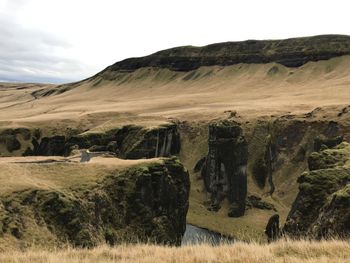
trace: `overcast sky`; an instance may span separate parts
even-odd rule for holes
[[[91,76],[109,65],[126,58],[146,55],[167,48],[184,45],[194,45],[199,46],[219,42],[252,39],[276,39],[323,34],[350,34],[349,0],[295,0],[291,1],[273,0],[215,0],[210,1],[202,0],[126,0],[122,1],[116,0],[0,0],[0,81],[46,82],[59,83],[79,80]]]

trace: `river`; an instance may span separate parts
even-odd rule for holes
[[[201,244],[206,243],[204,244],[218,245],[222,243],[233,243],[233,239],[231,238],[226,237],[218,233],[208,230],[209,229],[200,228],[190,224],[186,224],[186,230],[182,240],[182,245],[188,245]]]

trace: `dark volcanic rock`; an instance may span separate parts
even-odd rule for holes
[[[186,216],[189,205],[188,201],[190,184],[188,172],[176,158],[171,158],[155,163],[141,164],[121,172],[116,172],[97,183],[88,187],[74,190],[69,189],[51,190],[28,189],[11,193],[6,196],[2,196],[0,200],[0,238],[7,234],[24,244],[27,240],[21,239],[30,236],[32,230],[43,239],[48,238],[57,240],[57,244],[70,244],[74,246],[91,247],[102,243],[115,244],[126,242],[152,242],[179,246],[186,227]]]
[[[317,238],[328,237],[333,237],[350,238],[350,183],[347,186],[340,190],[334,193],[328,200],[326,204],[322,209],[311,231],[312,235]]]
[[[31,135],[29,130],[25,128],[18,128],[14,129],[6,129],[0,132],[0,145],[3,144],[8,152],[11,153],[14,151],[21,149],[21,144],[19,140],[18,141],[18,137],[22,137],[24,141],[28,141],[29,140]]]
[[[152,129],[139,126],[131,125],[124,126],[120,128],[112,129],[105,132],[91,132],[70,136],[60,136],[44,137],[39,141],[34,138],[32,140],[33,149],[27,149],[24,155],[32,155],[53,156],[51,155],[65,156],[69,155],[74,147],[82,149],[89,149],[92,151],[109,151],[124,159],[135,159],[161,157],[167,157],[173,155],[178,154],[180,150],[180,136],[175,124],[170,123],[151,128]]]
[[[34,155],[45,156],[57,156],[68,155],[69,151],[66,147],[66,140],[65,136],[54,136],[52,137],[43,137],[41,141],[37,148],[34,148]]]
[[[237,123],[228,121],[222,121],[209,125],[209,152],[206,160],[205,169],[202,170],[202,174],[207,191],[211,193],[211,196],[213,207],[219,208],[219,204],[223,199],[227,198],[231,205],[229,216],[236,217],[244,215],[245,207],[245,200],[247,192],[247,186],[246,169],[248,154],[247,143],[242,133],[242,129]]]
[[[204,157],[200,159],[196,164],[193,170],[195,171],[193,172],[200,172],[205,164],[206,160],[206,157]]]
[[[268,242],[271,242],[277,240],[280,236],[279,220],[279,216],[278,214],[274,214],[276,215],[271,216],[266,226],[265,231],[266,237],[267,235]]]
[[[350,54],[350,37],[341,35],[324,35],[312,37],[298,38],[280,40],[265,40],[261,41],[255,40],[250,40],[239,42],[230,42],[214,44],[202,47],[187,46],[174,48],[161,51],[148,56],[137,58],[130,58],[114,64],[110,66],[98,74],[99,75],[106,71],[120,71],[118,72],[133,71],[145,67],[150,67],[165,68],[176,71],[188,71],[196,69],[202,66],[212,66],[214,65],[225,66],[242,63],[265,63],[276,62],[288,67],[298,67],[310,61],[324,60],[339,56]]]
[[[131,131],[127,129],[124,131],[120,131],[117,135],[117,142],[121,146],[120,150],[122,158],[129,159],[152,158],[157,157],[168,156],[173,155],[179,153],[180,149],[180,136],[178,132],[175,124],[168,124],[152,129],[142,128],[137,130]]]
[[[298,179],[299,187],[299,192],[286,221],[284,228],[286,234],[297,237],[303,236],[307,236],[319,238],[325,238],[349,235],[350,231],[349,223],[350,209],[349,203],[350,197],[348,194],[350,179],[350,170],[345,164],[344,158],[349,159],[349,144],[343,143],[332,149],[326,149],[318,153],[312,155],[312,170],[308,172],[304,172]]]

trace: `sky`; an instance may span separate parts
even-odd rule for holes
[[[278,39],[325,34],[341,34],[350,35],[350,0],[334,0],[330,1],[320,0],[217,0],[213,1],[201,0],[123,0],[0,0],[0,81],[63,83],[81,80],[95,74],[110,65],[126,58],[144,56],[160,50],[178,46],[189,45],[199,46],[226,41],[238,41],[250,39]]]

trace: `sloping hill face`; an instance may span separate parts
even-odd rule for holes
[[[20,84],[4,85],[0,89],[0,156],[42,155],[71,155],[76,149],[106,150],[121,158],[130,159],[160,157],[176,154],[190,173],[191,185],[189,211],[187,217],[189,223],[241,238],[264,239],[263,230],[270,216],[278,212],[283,224],[299,191],[297,179],[308,167],[307,161],[314,151],[319,151],[319,141],[335,140],[340,135],[344,141],[350,141],[350,91],[350,36],[318,36],[314,37],[274,41],[251,41],[215,44],[204,47],[181,47],[158,52],[146,57],[129,59],[119,62],[90,78],[79,82],[57,86]],[[230,145],[243,145],[232,150],[225,146]],[[211,131],[213,126],[217,127],[215,135]],[[230,130],[239,130],[239,136]],[[236,162],[240,167],[231,167]],[[317,225],[328,225],[319,221]]]
[[[256,64],[264,64],[274,62],[281,64],[288,67],[298,67],[308,62],[313,61],[325,60],[339,56],[350,54],[350,39],[348,36],[334,35],[290,39],[282,40],[268,40],[264,41],[250,40],[242,42],[229,42],[210,45],[202,47],[195,47],[189,46],[169,49],[141,58],[132,58],[113,64],[105,70],[114,71],[134,71],[141,68],[148,67],[166,68],[175,71],[189,71],[197,69],[204,66],[227,66],[241,63]]]

